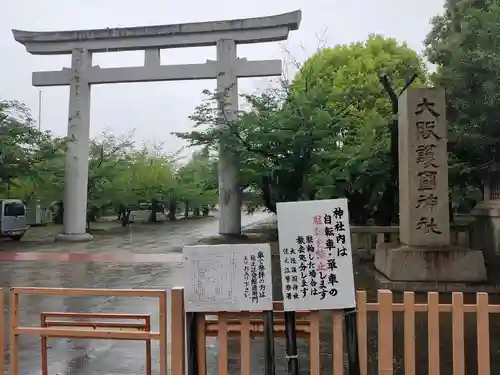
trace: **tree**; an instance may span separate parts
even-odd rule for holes
[[[175,183],[174,178],[174,165],[172,160],[167,155],[159,154],[153,154],[144,148],[140,151],[136,152],[133,156],[133,160],[128,175],[130,192],[132,193],[132,201],[139,203],[143,201],[151,202],[151,211],[150,222],[156,222],[156,215],[159,210],[159,201],[168,201],[171,197]]]
[[[12,182],[10,188],[10,196],[19,198],[27,202],[35,201],[44,207],[48,207],[55,201],[61,200],[64,190],[65,166],[66,140],[53,137],[53,155],[49,158],[41,158],[37,163],[33,164],[32,170],[27,174],[16,177]]]
[[[176,174],[177,188],[180,199],[184,204],[185,210],[185,217],[187,217],[190,209],[192,209],[195,216],[199,216],[201,210],[205,216],[208,215],[210,206],[216,204],[218,191],[217,172],[217,160],[211,157],[207,151],[199,151],[194,153],[189,161],[184,165],[179,168]]]
[[[132,140],[133,132],[123,136],[115,136],[108,131],[104,131],[99,139],[94,139],[90,141],[89,159],[88,196],[88,221],[95,221],[101,212],[107,208],[119,205],[130,198],[117,192],[124,192],[121,185],[126,178],[123,174],[127,174],[130,161],[130,156],[134,146],[134,142]]]
[[[202,209],[208,215],[207,207],[215,203],[217,194],[217,177],[216,160],[207,153],[195,153],[193,158],[184,165],[178,163],[178,152],[173,154],[163,153],[163,145],[155,142],[146,144],[141,148],[137,148],[133,140],[133,133],[122,135],[114,135],[105,130],[98,138],[90,139],[88,190],[87,223],[94,221],[103,213],[114,207],[125,226],[128,222],[131,207],[147,202],[151,203],[152,210],[150,221],[156,221],[156,213],[161,211],[161,201],[167,203],[170,208],[170,218],[175,219],[177,203],[181,200],[188,202],[196,214]],[[20,198],[27,203],[33,200],[47,207],[57,202],[56,223],[62,223],[64,210],[62,201],[63,197],[66,159],[66,143],[73,141],[55,137],[49,132],[40,132],[35,127],[28,108],[21,103],[14,101],[0,101],[0,196]]]
[[[316,149],[324,147],[324,139],[331,124],[338,121],[338,115],[324,107],[317,107],[319,97],[310,89],[292,100],[290,86],[285,81],[279,90],[270,90],[258,95],[244,95],[250,110],[240,112],[237,120],[231,122],[219,117],[219,113],[214,104],[220,97],[221,93],[211,93],[206,90],[207,100],[196,109],[191,119],[195,121],[197,127],[205,127],[200,131],[196,130],[188,133],[175,133],[180,137],[189,141],[191,146],[203,146],[216,151],[219,138],[224,138],[224,143],[238,154],[241,160],[240,185],[241,191],[251,186],[258,192],[266,208],[272,212],[276,212],[276,202],[297,200],[310,195],[312,192],[304,191],[306,178],[314,164],[312,157]]]
[[[409,80],[418,86],[427,82],[427,73],[423,60],[405,44],[398,43],[395,39],[373,35],[365,42],[360,42],[323,49],[314,55],[305,62],[293,83],[293,91],[298,92],[317,87],[321,88],[324,105],[340,110],[347,108],[343,120],[338,127],[332,130],[331,143],[325,153],[322,171],[329,171],[316,176],[315,184],[321,187],[323,197],[346,196],[350,202],[350,211],[355,222],[364,223],[371,217],[380,225],[388,225],[397,218],[397,152],[397,122],[395,122],[394,94],[386,95],[388,76],[392,82],[393,91],[399,94],[408,84]]]
[[[303,64],[291,85],[283,80],[281,88],[256,95],[245,95],[250,108],[240,113],[237,121],[221,123],[212,102],[218,97],[212,94],[207,102],[198,107],[192,117],[198,127],[193,132],[177,134],[194,145],[215,148],[220,137],[241,156],[240,182],[243,188],[250,187],[257,191],[269,211],[276,212],[276,202],[345,196],[349,198],[353,220],[363,224],[370,218],[388,217],[391,222],[394,210],[390,208],[390,214],[381,214],[380,198],[387,186],[392,184],[389,147],[390,139],[389,123],[393,116],[392,103],[385,93],[379,77],[383,74],[390,76],[395,89],[400,92],[409,77],[419,76],[415,84],[423,84],[428,77],[422,59],[404,44],[397,43],[394,39],[372,35],[366,42],[321,49]]]
[[[500,135],[499,131],[500,99],[500,89],[498,85],[500,78],[500,30],[497,23],[500,18],[500,5],[496,1],[476,0],[447,0],[444,13],[432,19],[432,29],[425,41],[426,49],[425,53],[429,60],[438,66],[433,78],[436,85],[445,88],[447,95],[447,116],[449,124],[448,133],[448,148],[452,153],[450,160],[450,184],[456,190],[461,190],[463,194],[453,194],[462,197],[461,201],[478,197],[478,187],[482,186],[479,171],[485,164],[500,162]]]
[[[37,199],[49,202],[59,194],[59,182],[62,178],[61,167],[63,167],[66,142],[63,138],[54,137],[50,132],[42,132],[36,129],[29,110],[24,104],[16,101],[0,101],[0,194],[10,196],[20,197],[25,200]]]

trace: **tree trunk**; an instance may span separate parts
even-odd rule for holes
[[[156,223],[157,221],[157,214],[159,211],[158,199],[152,199],[151,204],[151,212],[150,216],[148,220],[151,223]]]
[[[188,218],[189,214],[189,203],[190,202],[186,201],[184,203],[184,218]]]
[[[99,211],[97,207],[93,206],[91,206],[87,211],[87,220],[90,222],[97,222],[98,217],[99,215]]]
[[[54,218],[53,219],[54,224],[63,224],[64,210],[64,205],[63,201],[59,201],[56,205]]]
[[[200,208],[198,207],[194,209],[193,210],[193,216],[198,217],[200,216]]]
[[[177,202],[175,201],[169,201],[169,206],[168,219],[174,221],[176,220],[177,206]]]

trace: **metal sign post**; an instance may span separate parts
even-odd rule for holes
[[[345,336],[348,358],[348,375],[360,375],[360,365],[359,358],[358,341],[356,319],[357,316],[356,309],[344,309]]]
[[[286,348],[286,358],[288,362],[288,375],[299,375],[299,366],[297,349],[296,330],[296,322],[295,311],[285,311],[284,315],[285,321]]]
[[[274,315],[272,310],[264,312],[264,323],[265,361],[265,375],[275,375],[275,362],[274,339],[274,329],[273,325]]]

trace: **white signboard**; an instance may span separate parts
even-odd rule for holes
[[[186,312],[206,312],[272,310],[272,286],[270,244],[241,244],[239,245],[207,245],[185,246],[183,252],[184,257],[185,297]]]
[[[355,291],[352,258],[348,208],[346,199],[289,202],[277,203],[277,211],[284,307],[285,311],[304,310],[340,309],[355,307]]]

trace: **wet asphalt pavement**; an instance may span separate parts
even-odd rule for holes
[[[194,243],[206,237],[216,235],[218,222],[215,218],[208,218],[161,225],[152,225],[150,230],[127,234],[97,236],[93,243],[74,244],[46,242],[40,244],[29,239],[18,244],[0,244],[1,251],[18,252],[71,252],[104,253],[129,252],[144,254],[172,254],[171,263],[102,263],[81,261],[75,262],[11,260],[1,261],[0,286],[4,288],[6,299],[8,303],[8,288],[13,286],[34,287],[101,288],[132,288],[167,289],[181,285],[182,260],[180,252],[183,246]],[[98,340],[63,340],[49,339],[49,375],[145,374],[145,344],[141,342]],[[20,317],[22,326],[39,325],[39,313],[43,311],[62,312],[105,312],[151,314],[154,331],[158,326],[158,309],[156,300],[147,298],[93,297],[21,296],[20,301]],[[40,339],[34,336],[20,336],[21,375],[40,375]],[[258,213],[252,216],[242,216],[243,225],[247,226],[270,218],[268,214]],[[8,329],[9,325],[8,306],[4,306],[6,317],[4,336],[5,345],[4,362],[8,368]],[[216,347],[209,341],[208,348],[209,371],[212,375],[216,373],[213,360],[216,355]],[[157,342],[153,342],[153,374],[159,373]]]

